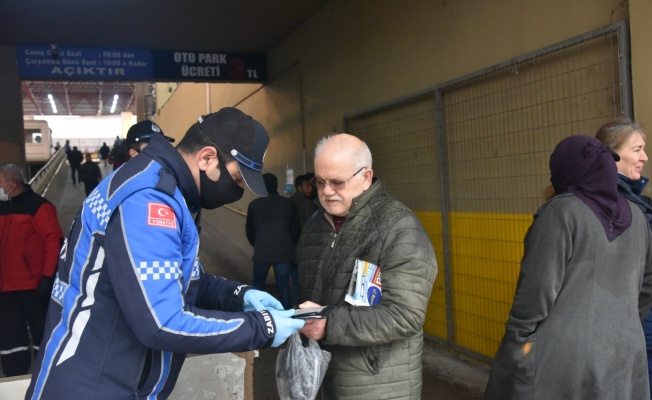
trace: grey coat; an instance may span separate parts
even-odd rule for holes
[[[436,259],[430,239],[416,216],[405,206],[385,192],[378,180],[365,193],[354,199],[351,209],[338,234],[335,233],[331,218],[321,207],[304,227],[297,254],[301,276],[302,300],[310,300],[322,305],[334,306],[329,310],[325,337],[321,344],[323,348],[331,352],[332,358],[322,387],[325,399],[419,399],[421,395],[421,359],[423,343],[423,326],[429,298],[437,271]],[[382,295],[379,305],[354,307],[343,301],[356,259],[369,261],[381,267]]]
[[[513,304],[506,327],[506,332],[494,360],[484,400],[620,399],[650,400],[645,345],[640,321],[650,308],[652,281],[652,236],[647,222],[638,208],[631,204],[632,222],[631,227],[609,243],[598,219],[582,201],[568,193],[550,200],[539,211],[525,238],[525,250]]]

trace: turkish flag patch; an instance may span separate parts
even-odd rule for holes
[[[175,214],[172,208],[166,205],[157,203],[148,203],[148,225],[176,229],[177,227],[176,219]]]

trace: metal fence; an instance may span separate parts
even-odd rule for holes
[[[522,255],[522,241],[534,213],[543,201],[543,192],[549,183],[548,158],[554,147],[564,137],[580,133],[593,135],[602,124],[621,116],[631,117],[631,81],[629,73],[629,44],[627,23],[619,22],[390,103],[345,118],[346,131],[357,135],[367,142],[374,156],[374,170],[388,191],[411,208],[420,218],[431,238],[438,256],[439,270],[424,328],[427,334],[456,348],[486,358],[493,357],[504,332],[504,326],[512,301]]]

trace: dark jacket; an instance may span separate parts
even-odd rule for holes
[[[638,181],[634,181],[619,173],[618,182],[618,189],[624,198],[635,204],[643,213],[652,229],[652,199],[646,196],[642,195],[642,191],[648,182],[649,180],[642,176]]]
[[[254,248],[253,259],[254,263],[291,263],[294,259],[294,249],[300,233],[300,227],[296,210],[291,200],[276,193],[270,193],[269,196],[255,199],[249,204],[246,222],[246,235],[249,242]]]
[[[326,336],[320,344],[333,355],[322,386],[326,399],[419,399],[421,395],[421,359],[423,344],[423,326],[430,295],[437,272],[437,264],[430,238],[417,217],[404,205],[385,192],[380,181],[376,181],[368,190],[353,200],[352,206],[339,232],[335,233],[331,217],[321,207],[303,228],[297,251],[297,261],[301,275],[301,301],[309,300],[332,308],[328,310]],[[356,258],[381,266],[382,296],[378,305],[353,307],[344,301]]]
[[[75,168],[79,168],[84,158],[83,154],[78,150],[77,150],[72,149],[69,153],[68,152],[67,159],[71,167]]]
[[[108,159],[111,149],[105,144],[100,147],[99,152],[100,158],[104,160],[104,159]]]
[[[88,161],[81,165],[79,172],[79,179],[87,185],[95,186],[101,181],[102,177],[101,171],[97,162]]]
[[[58,221],[55,207],[47,200],[34,192],[28,185],[24,192],[8,201],[0,201],[0,292],[36,289],[42,276],[53,277],[56,270],[63,234]]]
[[[305,196],[302,192],[296,191],[290,198],[294,204],[297,211],[300,226],[303,227],[310,218],[318,208],[318,207],[314,200]]]

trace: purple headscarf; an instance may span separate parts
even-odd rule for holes
[[[580,135],[574,135],[560,141],[551,155],[549,164],[551,175],[550,180],[557,194],[565,192],[571,192],[587,205],[601,222],[609,241],[613,241],[617,237],[631,225],[631,210],[626,200],[619,195],[617,187],[618,175],[616,163],[619,159],[618,155],[592,136]]]

